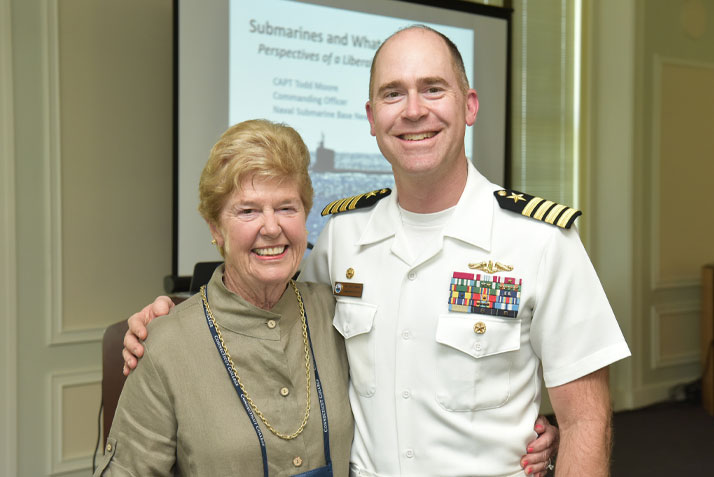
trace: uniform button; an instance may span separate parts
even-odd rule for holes
[[[294,458],[292,462],[295,467],[299,467],[301,466],[303,462],[301,458],[302,457],[297,456],[295,457]]]
[[[413,458],[414,456],[414,451],[411,449],[407,449],[405,453],[405,456],[408,458]]]
[[[405,341],[406,340],[410,339],[411,335],[409,331],[410,330],[404,330],[402,333],[402,337]]]
[[[270,329],[274,329],[276,326],[276,321],[271,319],[272,320],[268,320],[267,325],[268,328]]]
[[[282,397],[288,396],[290,391],[289,390],[287,387],[284,387],[280,389],[280,393]]]
[[[410,397],[410,392],[408,390],[404,390],[403,392],[402,390],[402,397],[405,399],[409,399]]]
[[[473,329],[476,334],[484,334],[486,331],[486,324],[480,321],[475,324]]]
[[[409,272],[408,276],[409,280],[415,280],[416,276],[416,273],[414,272]]]
[[[109,442],[106,446],[106,452],[111,452],[112,450],[112,444],[110,443]]]

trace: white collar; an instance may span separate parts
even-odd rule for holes
[[[468,161],[468,173],[466,185],[451,218],[444,228],[444,236],[448,236],[476,246],[490,252],[491,246],[495,201],[492,193],[499,188],[491,183],[477,171],[470,161]],[[396,191],[389,196],[379,201],[372,210],[366,226],[356,242],[357,245],[365,245],[377,242],[396,235],[401,226],[401,219],[398,208],[398,195]]]

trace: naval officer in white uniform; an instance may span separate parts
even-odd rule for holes
[[[367,111],[372,133],[394,171],[397,192],[376,191],[370,196],[329,204],[324,213],[334,213],[304,265],[301,279],[332,283],[337,301],[334,325],[345,338],[351,369],[350,396],[357,427],[351,457],[353,475],[440,475],[520,476],[519,452],[533,436],[532,426],[541,401],[541,369],[561,430],[561,447],[555,475],[608,476],[610,438],[607,366],[630,353],[598,278],[572,224],[579,212],[561,205],[497,187],[480,175],[464,155],[464,131],[475,122],[479,102],[447,40],[430,30],[412,27],[389,38],[375,56]],[[482,295],[486,287],[500,291],[473,299],[473,290]],[[460,284],[472,292],[454,290]]]

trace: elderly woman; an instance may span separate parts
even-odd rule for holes
[[[200,180],[200,210],[225,261],[201,292],[174,308],[171,317],[151,322],[143,362],[125,383],[108,440],[104,460],[94,475],[164,476],[169,475],[221,476],[236,475],[347,475],[353,424],[347,393],[348,367],[342,339],[332,325],[334,302],[329,286],[291,281],[307,247],[306,217],[312,205],[313,191],[308,173],[309,152],[297,132],[286,126],[260,120],[243,122],[228,129],[213,148]]]
[[[289,127],[260,120],[243,122],[229,129],[214,147],[200,180],[200,212],[208,223],[214,240],[225,260],[202,293],[175,307],[171,318],[151,321],[147,330],[144,325],[174,305],[164,296],[131,317],[125,344],[125,375],[138,364],[134,353],[145,358],[125,384],[108,441],[110,446],[103,465],[95,475],[126,475],[165,475],[174,465],[181,475],[294,475],[310,469],[327,470],[331,455],[334,475],[347,476],[353,425],[347,397],[347,363],[342,338],[332,327],[334,300],[330,286],[292,281],[306,247],[306,217],[312,204],[312,189],[308,174],[309,154],[298,134]],[[546,433],[528,445],[528,454],[520,460],[529,475],[542,476],[557,444],[557,431],[541,416],[534,426],[538,434]],[[143,348],[136,338],[148,336]]]

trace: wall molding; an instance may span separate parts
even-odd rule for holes
[[[669,355],[661,355],[660,350],[661,338],[660,325],[662,318],[668,315],[685,314],[691,314],[695,316],[694,320],[697,325],[700,313],[700,305],[696,302],[691,301],[680,303],[670,303],[652,306],[650,314],[650,369],[655,370],[670,367],[674,367],[692,364],[698,364],[700,360],[700,354],[699,349],[696,345],[691,351]]]
[[[662,66],[662,58],[658,55],[654,55],[652,72],[653,96],[652,101],[653,109],[651,129],[652,133],[651,140],[652,161],[650,183],[649,208],[650,220],[650,262],[651,266],[650,289],[654,290],[666,285],[661,279],[659,255],[660,249],[659,230],[660,220],[659,222],[660,210],[659,205],[661,156],[659,143],[661,126],[660,120],[661,114],[661,100],[662,88],[661,84]]]
[[[85,456],[69,459],[63,459],[63,390],[67,387],[92,384],[101,384],[102,376],[101,370],[93,369],[92,370],[57,373],[51,374],[49,385],[51,428],[49,435],[48,447],[51,451],[49,475],[53,476],[75,471],[91,470],[91,463],[92,451]]]
[[[0,413],[0,474],[10,476],[17,475],[17,341],[17,280],[15,196],[14,101],[12,28],[10,0],[0,0],[0,314],[3,318],[0,323],[0,350],[0,391],[4,397]]]
[[[50,271],[47,275],[46,288],[48,294],[46,301],[49,310],[48,325],[49,345],[69,344],[101,341],[105,328],[65,329],[63,317],[62,212],[61,141],[61,126],[60,75],[59,54],[60,50],[59,37],[59,0],[46,0],[44,4],[45,39],[43,43],[44,77],[46,95],[44,99],[46,115],[45,141],[46,149],[45,160],[47,201],[45,205],[47,221],[45,225],[49,239],[46,243],[46,263],[50,264]]]
[[[657,403],[665,402],[670,400],[670,393],[673,387],[698,379],[699,375],[692,375],[690,376],[682,376],[681,379],[661,382],[635,388],[631,393],[632,409],[642,408]],[[614,397],[617,398],[616,394]]]
[[[696,61],[678,58],[659,55],[655,55],[655,60],[660,62],[660,64],[668,64],[682,66],[686,66],[695,68],[712,69],[714,70],[714,63],[707,62],[701,61]]]
[[[662,279],[659,258],[660,252],[659,229],[660,223],[660,210],[659,206],[660,188],[661,153],[659,143],[661,136],[661,125],[660,121],[662,110],[661,98],[662,94],[662,88],[661,79],[664,65],[673,65],[709,69],[714,69],[714,64],[710,63],[679,59],[655,54],[653,58],[652,79],[653,88],[652,93],[653,114],[651,118],[652,122],[651,149],[652,153],[651,184],[649,197],[650,203],[649,211],[650,217],[650,235],[651,239],[650,256],[651,269],[650,286],[652,290],[680,286],[700,286],[700,277],[699,273],[672,279]]]
[[[701,288],[701,277],[698,275],[696,279],[676,280],[661,281],[657,283],[656,288],[652,288],[652,292],[665,291],[669,290],[676,291],[696,289],[697,290]]]

